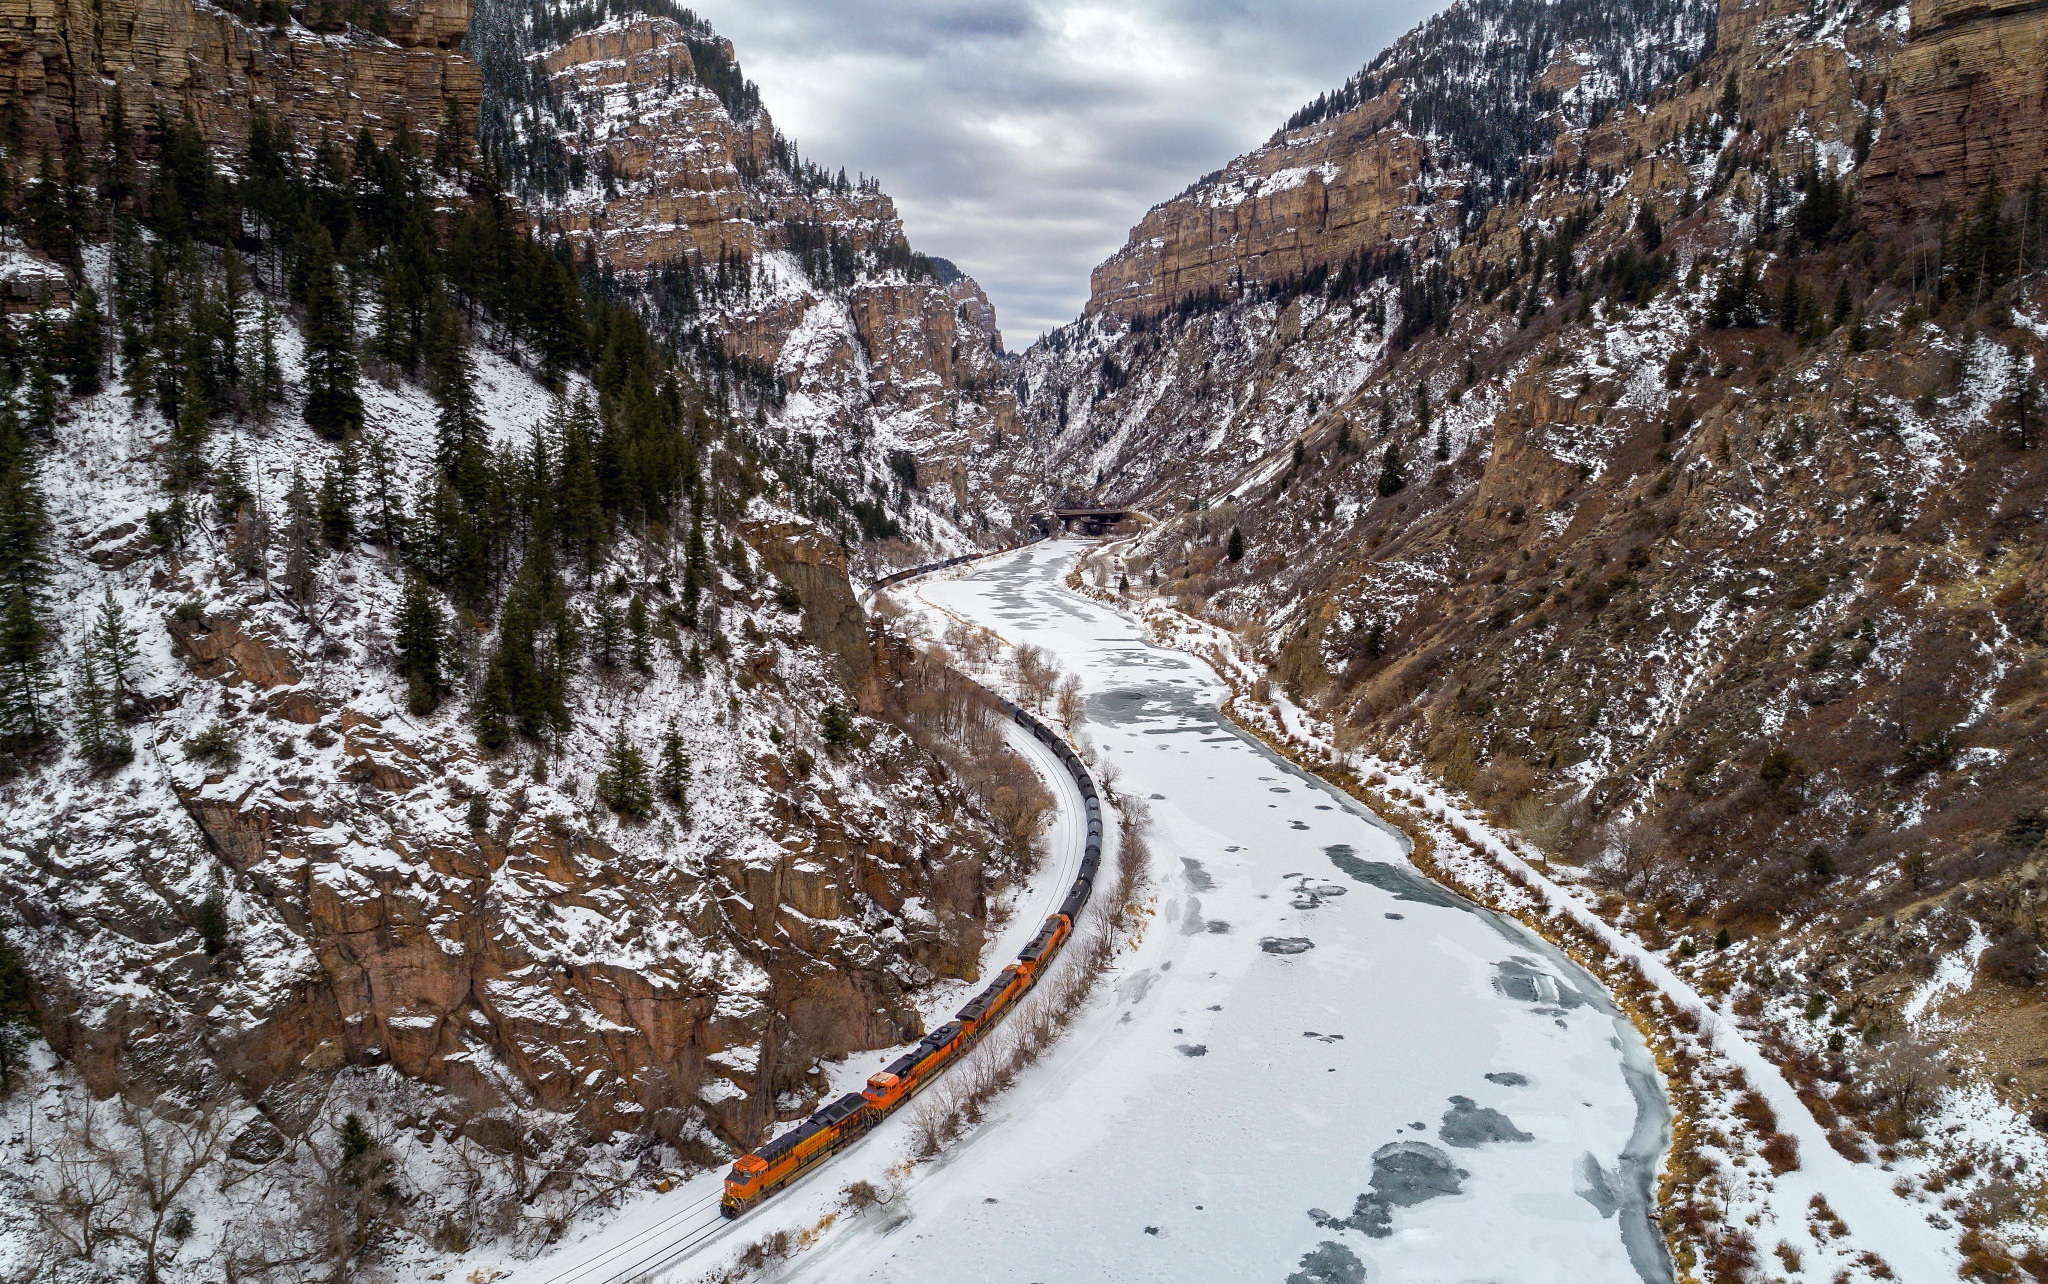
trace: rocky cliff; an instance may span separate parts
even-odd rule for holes
[[[20,104],[27,146],[57,152],[69,141],[95,147],[104,139],[117,93],[129,128],[139,134],[158,112],[195,121],[211,147],[237,153],[247,141],[252,113],[263,111],[312,142],[324,136],[347,142],[364,126],[386,142],[402,127],[423,143],[435,140],[452,124],[465,140],[476,124],[481,88],[476,66],[459,52],[471,18],[470,0],[387,0],[372,7],[373,27],[319,22],[312,10],[333,10],[336,6],[298,4],[260,24],[245,16],[254,6],[219,6],[188,0],[6,0],[0,7],[0,90]]]
[[[1865,197],[1886,220],[1962,213],[1972,194],[1995,182],[2007,193],[2023,191],[2048,168],[2048,32],[2040,4],[2014,0],[1920,0],[1909,7],[1908,38],[1888,67],[1885,107],[1889,127],[1864,168]]]
[[[1711,8],[1697,3],[1458,4],[1398,41],[1338,91],[1305,108],[1267,143],[1147,213],[1121,251],[1094,271],[1087,316],[1150,317],[1178,304],[1240,298],[1247,291],[1315,273],[1340,271],[1363,251],[1406,244],[1425,234],[1452,234],[1501,195],[1527,155],[1564,127],[1588,125],[1622,99],[1688,68],[1711,42]]]

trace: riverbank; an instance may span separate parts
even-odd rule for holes
[[[1779,1069],[1691,984],[1613,922],[1630,912],[1620,900],[1578,883],[1423,775],[1373,757],[1340,752],[1331,731],[1271,688],[1263,666],[1247,658],[1234,635],[1164,605],[1113,591],[1077,561],[1067,586],[1138,621],[1155,644],[1202,657],[1232,690],[1225,708],[1232,720],[1285,758],[1374,810],[1408,836],[1413,863],[1444,887],[1526,925],[1602,981],[1653,1050],[1673,1109],[1672,1139],[1658,1181],[1659,1220],[1682,1277],[1717,1282],[1752,1278],[1762,1271],[1793,1279],[1955,1280],[1962,1259],[1946,1235],[1891,1190],[1884,1171],[1846,1159]]]

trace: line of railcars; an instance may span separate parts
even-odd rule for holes
[[[1054,751],[1081,790],[1087,821],[1087,840],[1079,872],[1061,905],[1013,962],[949,1020],[869,1080],[862,1092],[850,1093],[819,1109],[802,1123],[736,1161],[726,1177],[720,1206],[726,1218],[735,1218],[854,1142],[934,1081],[949,1066],[961,1058],[1034,987],[1069,939],[1099,871],[1103,847],[1103,810],[1099,794],[1078,754],[1040,721],[1007,699],[996,697],[1007,715]],[[942,567],[970,559],[937,564]]]

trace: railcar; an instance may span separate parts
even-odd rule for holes
[[[735,1219],[754,1204],[795,1181],[831,1155],[856,1140],[932,1082],[1025,996],[1070,938],[1099,871],[1103,836],[1102,803],[1079,755],[1044,724],[1007,698],[995,697],[1005,714],[1053,749],[1082,792],[1087,826],[1084,853],[1078,875],[1060,906],[1012,963],[947,1022],[868,1080],[864,1091],[843,1096],[785,1133],[736,1161],[726,1177],[720,1207],[725,1217]],[[884,577],[877,588],[976,559],[970,555]]]

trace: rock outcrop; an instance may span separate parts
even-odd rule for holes
[[[2035,0],[1916,0],[1910,7],[1910,36],[1888,69],[1883,132],[1862,173],[1865,201],[1876,217],[1890,221],[1971,212],[1976,194],[1995,181],[2005,193],[2022,192],[2048,175],[2048,5]]]
[[[240,155],[254,112],[266,112],[310,143],[324,135],[346,142],[364,126],[385,143],[402,127],[429,147],[450,122],[467,132],[475,127],[481,90],[477,68],[460,50],[471,16],[471,0],[389,0],[382,35],[361,30],[313,31],[295,20],[282,26],[256,25],[229,8],[190,0],[0,0],[0,94],[19,99],[28,147],[57,150],[74,134],[89,147],[103,140],[115,91],[119,89],[129,128],[140,134],[159,110],[172,120],[190,118],[217,152]]]
[[[1418,183],[1427,171],[1428,144],[1392,123],[1399,105],[1399,87],[1332,120],[1283,135],[1172,200],[1152,209],[1132,231],[1126,247],[1093,271],[1088,313],[1128,319],[1151,316],[1190,296],[1208,293],[1234,299],[1243,290],[1341,264],[1362,246],[1407,240],[1432,224],[1430,210],[1417,201]]]

